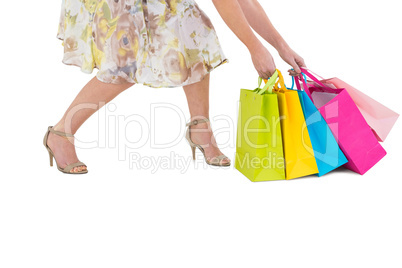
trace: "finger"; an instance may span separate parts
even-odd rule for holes
[[[296,62],[300,68],[307,68],[307,67],[303,59],[301,58],[300,58],[296,60]]]
[[[265,79],[269,79],[271,77],[271,73],[269,71],[265,70],[261,70],[260,72],[263,78]]]
[[[306,68],[307,67],[304,60],[302,60],[300,65],[299,63],[300,68],[301,67],[305,67]]]
[[[291,65],[296,73],[300,74],[301,72],[301,71],[297,63],[293,60]]]
[[[293,76],[297,76],[300,75],[293,70],[288,70],[289,74],[289,75]]]
[[[259,75],[262,79],[267,80],[268,80],[270,76],[267,74],[262,72],[258,72]]]
[[[267,75],[268,75],[269,78],[273,75],[274,71],[268,70],[267,70],[263,72]]]
[[[261,71],[260,70],[260,75],[262,78],[268,80],[272,75],[268,72],[270,71],[263,71],[265,72]]]

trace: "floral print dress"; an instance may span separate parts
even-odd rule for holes
[[[78,66],[84,73],[92,73],[94,67],[98,69],[96,76],[101,82],[119,84],[128,82],[139,83],[152,87],[175,87],[191,84],[202,80],[204,76],[223,63],[228,62],[222,50],[214,28],[210,20],[194,0],[62,0],[60,20],[56,37],[63,41],[64,52],[62,61],[64,64]]]

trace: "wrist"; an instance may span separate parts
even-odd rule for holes
[[[263,46],[259,39],[255,37],[256,38],[254,38],[245,44],[250,53],[252,53],[259,50],[261,47],[262,46]]]
[[[286,51],[290,50],[290,46],[282,39],[282,40],[278,42],[278,43],[274,45],[275,48],[278,52],[280,54]]]

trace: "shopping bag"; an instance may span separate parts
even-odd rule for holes
[[[307,70],[302,67],[302,72],[310,78],[314,83],[310,82],[306,83],[302,78],[298,79],[303,81],[303,87],[306,92],[327,123],[338,142],[341,149],[347,158],[348,162],[343,166],[349,169],[363,175],[386,155],[386,152],[380,144],[358,108],[346,90],[342,88],[333,88],[326,86]]]
[[[293,81],[295,81],[298,91],[299,97],[306,122],[306,124],[314,152],[314,154],[318,169],[317,175],[321,176],[347,163],[347,159],[341,150],[333,134],[328,125],[307,94],[301,87],[297,76]],[[293,82],[292,87],[293,88]]]
[[[379,141],[384,141],[388,135],[400,115],[372,98],[338,78],[334,77],[334,78],[325,79],[320,81],[325,85],[332,85],[338,88],[344,88],[349,94],[359,109],[368,124],[369,125]]]
[[[277,94],[279,103],[279,113],[281,117],[280,123],[281,121],[282,137],[284,150],[286,179],[292,179],[318,173],[318,169],[308,130],[306,124],[299,97],[297,91],[287,89],[280,71],[278,71],[279,78],[274,88],[274,92]]]
[[[285,176],[283,151],[281,130],[278,106],[278,96],[272,92],[275,81],[278,77],[278,73],[276,71],[267,82],[263,88],[260,88],[261,82],[261,78],[259,78],[259,87],[253,90],[245,89],[241,89],[240,94],[240,99],[238,116],[236,146],[235,168],[253,182],[260,181],[285,180]]]

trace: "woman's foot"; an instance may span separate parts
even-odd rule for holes
[[[64,168],[68,165],[72,163],[78,162],[79,160],[76,154],[74,143],[74,138],[70,137],[66,137],[57,135],[51,132],[49,132],[47,144],[54,154],[56,161],[60,168]],[[86,166],[78,166],[71,169],[70,172],[78,172],[86,170]],[[63,128],[57,125],[52,128],[57,131],[65,132]]]
[[[204,149],[205,155],[208,161],[212,160],[213,158],[223,154],[219,149],[216,143],[212,130],[210,126],[210,122],[203,122],[195,125],[189,126],[190,130],[190,137],[193,143],[201,145]],[[226,157],[220,160],[220,164],[226,164],[230,163],[230,158]]]

